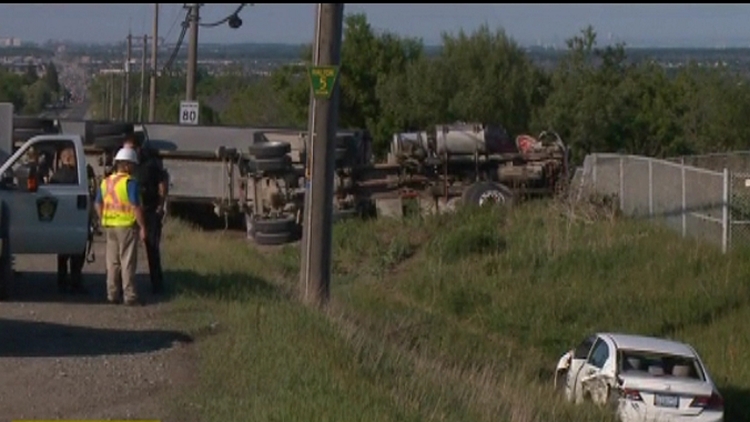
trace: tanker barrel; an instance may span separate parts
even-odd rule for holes
[[[513,147],[507,133],[503,127],[498,125],[463,124],[461,125],[441,125],[436,127],[436,148],[438,154],[473,154],[477,152],[481,154],[488,154],[512,152]]]

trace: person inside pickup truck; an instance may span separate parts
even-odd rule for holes
[[[85,261],[85,250],[79,254],[71,255],[57,255],[57,272],[58,288],[61,293],[69,292],[72,293],[85,293],[87,292],[82,283],[82,271]],[[52,175],[49,181],[50,184],[78,184],[78,178],[75,151],[71,146],[62,150],[59,155],[59,165],[56,171]]]

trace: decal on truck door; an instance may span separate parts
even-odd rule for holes
[[[54,218],[57,209],[58,201],[55,197],[43,197],[36,200],[37,204],[38,218],[40,222],[51,222]]]

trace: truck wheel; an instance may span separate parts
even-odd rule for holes
[[[134,133],[134,125],[131,123],[121,122],[117,122],[113,123],[107,122],[106,123],[102,122],[103,123],[94,123],[91,129],[91,134],[94,138],[105,137],[116,135],[128,135]]]
[[[249,168],[257,172],[282,172],[291,170],[292,168],[291,157],[284,155],[280,157],[264,159],[257,158],[248,160]]]
[[[512,205],[513,196],[511,191],[505,186],[491,182],[478,182],[468,187],[462,194],[462,198],[464,205],[475,206],[485,206],[489,205],[504,206],[508,206]]]
[[[8,241],[8,226],[7,228],[8,218],[6,208],[4,203],[0,202],[0,301],[7,300],[9,295],[9,288],[13,278],[12,263],[12,258]]]
[[[254,232],[254,239],[256,244],[266,246],[270,246],[281,245],[293,242],[298,239],[297,233],[292,231],[288,231],[286,232],[272,233]]]
[[[256,233],[271,234],[291,232],[295,229],[297,225],[296,218],[289,216],[283,216],[285,217],[268,219],[260,218],[254,218],[252,221],[252,231]]]
[[[265,159],[271,159],[284,157],[291,151],[291,147],[289,143],[283,142],[272,141],[268,142],[262,142],[250,145],[248,148],[249,152],[254,158],[262,160]]]
[[[13,126],[14,130],[31,130],[42,131],[47,133],[56,132],[55,127],[54,120],[32,116],[13,116]]]
[[[99,136],[95,137],[93,141],[93,145],[98,148],[108,150],[113,150],[121,148],[123,144],[127,137],[127,134],[120,134],[118,135],[113,135]]]
[[[334,223],[339,222],[353,218],[358,217],[358,210],[355,208],[348,209],[344,209],[334,210],[332,219]]]

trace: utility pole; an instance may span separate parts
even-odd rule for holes
[[[122,100],[124,111],[124,121],[128,121],[130,117],[130,67],[132,52],[132,35],[130,32],[127,37],[126,53],[125,76],[125,80],[124,95]]]
[[[305,197],[301,262],[302,266],[301,283],[303,300],[308,304],[326,305],[330,294],[332,218],[335,152],[334,148],[338,122],[339,88],[338,77],[333,82],[331,95],[326,98],[314,98],[310,112],[312,114],[310,132],[308,138],[310,159],[311,177]],[[344,4],[318,4],[313,60],[313,66],[338,66],[340,62]]]
[[[157,75],[158,41],[159,4],[157,3],[153,5],[155,6],[154,12],[153,31],[152,36],[153,38],[151,64],[151,69],[149,89],[149,122],[155,121],[156,103]]]
[[[189,4],[190,9],[189,30],[189,41],[187,57],[187,74],[186,97],[186,101],[195,101],[195,95],[197,62],[198,27],[199,17],[199,4]]]
[[[148,42],[148,35],[143,35],[143,48],[141,60],[141,75],[140,86],[138,118],[138,122],[143,122],[143,112],[145,96],[145,87],[146,65],[147,52]]]
[[[109,78],[109,101],[108,120],[113,120],[114,102],[114,73],[110,73]]]

